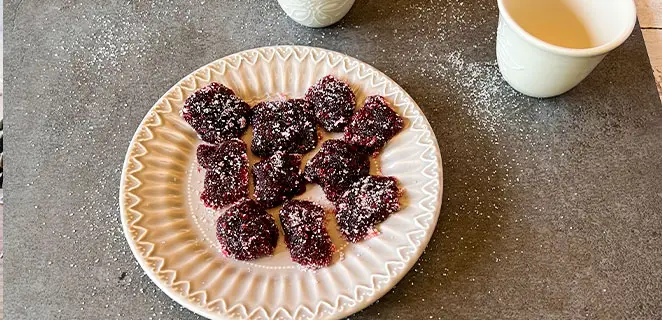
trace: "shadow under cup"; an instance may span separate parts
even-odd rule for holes
[[[500,14],[497,36],[497,57],[500,70],[506,81],[515,89],[527,95],[535,97],[549,97],[561,94],[571,89],[583,80],[602,60],[606,54],[623,43],[631,33],[636,21],[636,10],[633,0],[498,0]]]

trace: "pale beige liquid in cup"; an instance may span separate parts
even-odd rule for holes
[[[514,21],[519,25],[527,32],[533,36],[545,42],[558,46],[569,48],[583,49],[594,47],[599,45],[596,40],[592,39],[587,26],[579,17],[580,15],[569,5],[563,0],[511,0],[504,1]]]

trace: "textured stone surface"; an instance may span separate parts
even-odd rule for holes
[[[436,2],[417,0],[359,1],[341,23],[325,29],[307,29],[288,19],[274,1],[109,1],[75,4],[69,1],[5,1],[6,204],[5,219],[5,317],[9,319],[198,319],[166,296],[143,274],[132,256],[121,231],[117,198],[121,165],[129,142],[143,115],[166,90],[191,71],[222,56],[253,47],[281,44],[313,45],[340,51],[370,63],[402,85],[421,106],[436,132],[444,162],[444,204],[434,237],[417,265],[394,290],[352,319],[371,319],[379,315],[385,319],[566,318],[626,318],[655,319],[662,316],[662,110],[640,31],[636,29],[631,39],[610,55],[579,87],[556,99],[540,100],[519,96],[500,79],[495,63],[496,1],[445,0]]]

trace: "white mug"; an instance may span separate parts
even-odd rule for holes
[[[497,0],[500,14],[497,35],[497,58],[500,71],[505,80],[516,90],[526,95],[540,98],[556,96],[566,92],[581,82],[602,60],[609,52],[622,44],[630,35],[636,22],[636,8],[633,0]]]
[[[325,27],[335,23],[344,17],[353,5],[354,0],[278,0],[278,3],[290,18],[302,25],[315,28]]]

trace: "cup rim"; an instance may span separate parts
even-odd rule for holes
[[[500,14],[506,21],[512,29],[527,41],[533,44],[537,47],[543,50],[565,56],[584,57],[598,56],[599,55],[605,54],[619,46],[630,36],[636,24],[637,18],[636,6],[633,0],[622,0],[628,2],[631,8],[632,14],[629,25],[616,37],[610,41],[599,46],[595,47],[578,49],[579,48],[569,48],[556,45],[546,42],[532,35],[523,29],[512,17],[504,5],[504,0],[498,0],[498,7]]]

